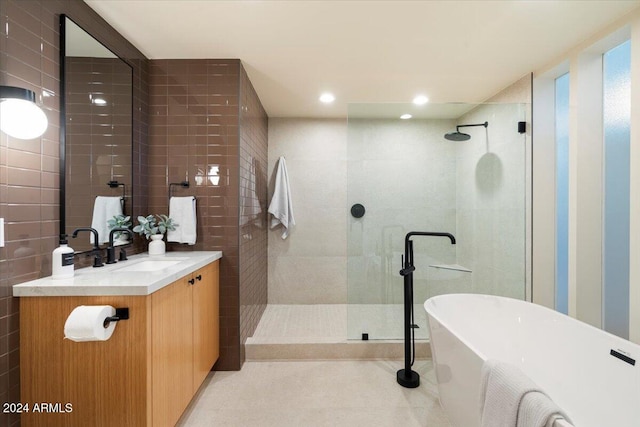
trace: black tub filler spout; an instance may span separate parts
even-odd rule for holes
[[[411,369],[413,364],[412,351],[415,356],[415,343],[412,339],[412,334],[414,337],[413,310],[413,273],[415,270],[414,261],[412,236],[425,236],[448,237],[452,244],[456,244],[456,239],[452,234],[444,232],[429,232],[413,231],[406,234],[405,239],[405,251],[402,268],[399,273],[404,279],[404,342],[405,364],[404,368],[397,371],[397,382],[404,387],[409,388],[415,388],[419,386],[420,382],[420,378],[419,374]]]

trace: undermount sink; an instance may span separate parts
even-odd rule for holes
[[[117,271],[122,272],[152,272],[161,270],[177,265],[185,260],[175,260],[159,259],[157,260],[149,259],[147,260],[140,261],[132,264],[117,268]]]

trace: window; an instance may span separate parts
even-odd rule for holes
[[[555,135],[556,157],[556,247],[556,261],[555,282],[556,286],[555,299],[555,307],[557,311],[568,314],[568,301],[569,229],[569,72],[555,79]]]
[[[629,337],[629,265],[630,223],[629,211],[630,205],[630,115],[631,93],[630,76],[631,54],[631,42],[627,41],[603,54],[603,133],[604,195],[603,218],[603,325],[605,330],[624,338]]]

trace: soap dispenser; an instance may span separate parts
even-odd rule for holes
[[[55,279],[72,278],[74,275],[74,250],[68,246],[67,235],[62,233],[60,236],[59,247],[54,250],[52,254],[52,278]]]

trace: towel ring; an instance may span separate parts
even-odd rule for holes
[[[116,180],[112,180],[107,183],[107,185],[111,188],[116,188],[120,186],[122,186],[122,198],[121,196],[122,204],[122,209],[124,215],[125,213],[125,206],[126,192],[125,183],[118,183],[120,182]]]
[[[190,185],[188,181],[182,181],[184,182],[174,183],[170,183],[169,186],[169,190],[168,197],[169,203],[172,196],[172,187],[175,186],[180,186],[184,188],[189,188]]]

